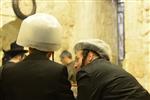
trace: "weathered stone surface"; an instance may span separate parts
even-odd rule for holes
[[[150,73],[149,75],[150,69],[150,4],[149,0],[136,0],[130,1],[132,0],[126,0],[125,5],[125,36],[126,40],[125,42],[126,52],[126,56],[124,62],[124,68],[138,79],[138,80],[144,87],[150,91]]]
[[[37,6],[37,12],[40,13],[47,13],[56,16],[63,26],[64,31],[63,44],[61,50],[60,50],[55,54],[59,55],[62,50],[64,49],[68,49],[73,52],[72,48],[75,42],[81,39],[94,38],[99,38],[104,40],[110,44],[113,49],[112,55],[113,61],[115,64],[117,61],[117,39],[116,16],[114,13],[116,13],[116,8],[115,4],[111,1],[107,1],[103,0],[99,1],[100,0],[61,0],[63,1],[57,0],[49,0],[51,1],[43,0],[36,0]],[[12,10],[11,4],[11,0],[3,0],[2,3],[3,4],[1,12],[2,19],[1,24],[2,30],[0,35],[2,40],[2,47],[0,48],[9,49],[9,44],[16,39],[20,25],[21,21],[20,22],[15,22],[16,25],[11,24],[16,18]],[[29,9],[31,8],[27,5],[28,3],[29,2],[25,2],[24,6],[21,8],[24,9],[26,8]],[[56,55],[56,60],[59,61],[59,57],[57,56]],[[5,20],[10,19],[8,22]],[[12,38],[11,34],[12,35],[14,36]],[[109,38],[112,37],[112,39]]]

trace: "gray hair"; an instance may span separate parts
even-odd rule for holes
[[[66,50],[62,51],[62,53],[60,55],[61,60],[63,58],[66,56],[71,59],[72,59],[72,55],[69,51]]]

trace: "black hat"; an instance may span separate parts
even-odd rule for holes
[[[16,40],[15,42],[11,43],[10,48],[10,50],[6,51],[2,50],[4,51],[4,56],[7,55],[11,57],[11,58],[19,54],[25,53],[29,52],[26,50],[25,51],[23,47],[16,44]]]

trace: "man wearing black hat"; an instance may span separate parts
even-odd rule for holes
[[[3,67],[8,66],[10,66],[23,60],[24,58],[24,54],[28,52],[27,50],[23,50],[25,49],[21,46],[16,44],[16,41],[15,41],[13,42],[12,42],[10,46],[10,50],[7,51],[3,50],[4,54],[3,58],[2,59],[2,67],[0,69],[0,80],[2,77],[2,73]],[[2,94],[2,90],[0,89],[0,100],[1,100],[5,99],[1,96]]]
[[[4,55],[2,59],[2,65],[9,64],[17,63],[21,61],[24,57],[24,54],[28,52],[27,51],[26,49],[25,51],[23,47],[16,44],[16,42],[15,40],[12,44],[11,42],[10,48],[11,49],[7,51],[3,50],[4,54]]]

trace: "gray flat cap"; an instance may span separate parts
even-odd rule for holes
[[[111,57],[111,50],[108,44],[103,41],[104,40],[96,39],[88,39],[84,40],[81,40],[76,43],[74,47],[74,51],[77,52],[75,51],[86,49],[94,51],[98,54],[100,55],[103,54],[107,55],[110,59]]]

